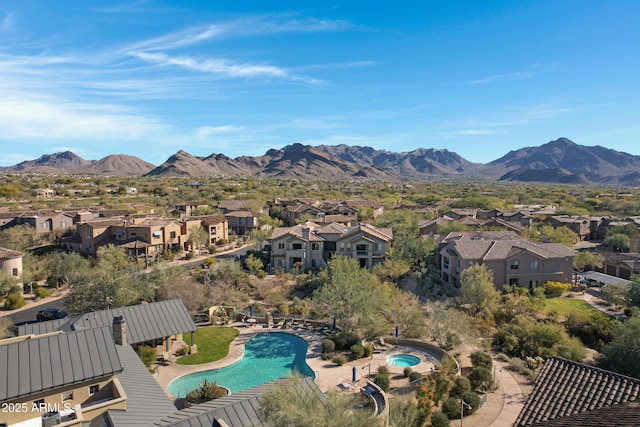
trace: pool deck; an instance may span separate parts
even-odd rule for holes
[[[165,365],[158,365],[156,380],[171,399],[176,399],[166,391],[171,381],[178,377],[186,374],[225,367],[230,365],[240,360],[244,352],[245,343],[255,335],[270,332],[280,332],[295,335],[305,340],[308,345],[306,362],[316,375],[315,381],[318,387],[324,392],[331,390],[348,390],[357,391],[366,384],[367,378],[372,380],[379,366],[387,365],[392,375],[402,375],[404,368],[387,364],[386,358],[394,354],[410,354],[421,358],[421,363],[411,368],[416,371],[425,373],[430,371],[438,362],[437,355],[422,348],[403,345],[399,345],[379,353],[374,353],[372,357],[355,360],[339,366],[329,360],[325,361],[321,359],[321,343],[327,336],[316,331],[303,328],[275,328],[269,329],[263,325],[250,326],[239,321],[230,325],[240,331],[238,337],[231,343],[228,355],[222,359],[210,363],[195,365],[179,365],[175,363],[169,363]],[[353,366],[357,368],[356,372],[357,382],[352,384]],[[389,340],[389,344],[393,344],[393,340]]]

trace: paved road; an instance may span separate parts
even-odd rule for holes
[[[46,307],[58,308],[64,310],[64,298],[58,298],[60,299],[49,300],[51,301],[42,300],[42,304],[35,305],[32,307],[26,308],[15,313],[7,314],[3,317],[10,319],[12,323],[17,324],[22,324],[28,322],[36,322],[36,316],[38,311]]]

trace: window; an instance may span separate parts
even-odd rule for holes
[[[538,260],[533,260],[530,265],[531,267],[531,269],[538,269]]]
[[[531,290],[537,287],[538,285],[538,281],[529,281],[529,289]]]
[[[217,233],[217,229],[214,227],[212,227],[210,231],[211,235],[216,235]]]
[[[18,269],[17,268],[13,268],[12,271],[12,275],[16,277],[19,275]]]
[[[340,245],[340,249],[343,250],[344,250],[345,246],[344,242],[341,242]]]
[[[316,268],[316,260],[311,260],[311,266],[312,268]]]
[[[519,279],[517,278],[513,278],[509,279],[509,285],[516,286],[520,285],[519,284]]]
[[[136,236],[136,234],[137,233],[133,232],[129,234],[132,236]]]
[[[282,250],[285,249],[285,244],[283,243],[279,243],[278,245],[278,249]]]
[[[358,255],[366,255],[367,253],[367,245],[363,244],[357,244],[356,246],[356,250]]]
[[[45,406],[45,400],[43,399],[38,399],[33,402],[33,406],[31,407],[40,408],[44,408]]]
[[[383,249],[383,245],[382,243],[378,243],[377,245],[377,249],[378,251],[382,251]]]
[[[463,260],[459,259],[457,261],[457,266],[458,268],[462,268],[462,261]]]
[[[302,244],[300,243],[293,243],[292,245],[292,249],[295,250],[301,250],[302,248]]]
[[[245,223],[245,219],[243,218],[239,218],[239,225],[244,225]]]
[[[92,395],[98,393],[100,390],[100,386],[98,385],[93,385],[89,387],[89,394]]]
[[[176,232],[174,231],[170,231],[170,238],[175,238],[176,236]]]
[[[67,391],[62,393],[62,401],[68,401],[73,400],[73,391]]]
[[[313,242],[311,246],[312,246],[312,250],[315,250],[316,251],[320,249],[320,245],[321,244]]]
[[[116,237],[119,239],[123,238],[124,234],[124,232],[122,231],[117,231],[116,233]]]
[[[67,228],[67,222],[65,221],[61,221],[60,223],[60,227],[63,228]]]
[[[519,264],[518,260],[513,260],[510,266],[510,269],[513,270],[518,270],[519,266]]]
[[[162,234],[160,231],[154,231],[152,234],[154,238],[160,238]]]
[[[445,256],[443,256],[443,268],[448,269],[449,267],[449,258]]]

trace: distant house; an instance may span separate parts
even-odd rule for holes
[[[515,285],[532,289],[548,281],[556,281],[571,283],[575,251],[562,244],[550,243],[537,243],[526,240],[512,232],[453,232],[446,235],[439,245],[437,258],[442,280],[456,287],[460,287],[460,276],[465,269],[475,264],[483,264],[493,272],[495,286],[500,289],[504,284]]]
[[[258,215],[249,211],[233,211],[224,214],[224,217],[228,223],[228,227],[238,236],[243,236],[248,233],[249,233],[258,226]]]
[[[312,223],[290,227],[279,227],[274,230],[270,239],[271,249],[271,268],[289,270],[297,268],[314,269],[325,267],[333,255],[340,255],[356,259],[362,267],[370,268],[388,258],[393,237],[391,229],[385,228],[378,228],[371,225],[361,224],[349,227],[335,223],[322,226]]]
[[[22,276],[22,257],[25,255],[21,252],[12,250],[0,247],[0,271],[4,274],[15,278],[20,280]]]
[[[634,427],[639,425],[640,413],[640,380],[595,367],[551,356],[541,369],[536,379],[533,391],[529,396],[513,427],[586,427],[590,426],[607,427]]]
[[[175,206],[175,212],[180,216],[187,216],[197,215],[197,210],[199,209],[208,208],[209,206],[208,202],[192,201],[188,201],[186,202]]]
[[[55,197],[55,190],[47,188],[37,188],[33,190],[33,191],[37,199],[38,198],[51,198]]]
[[[208,238],[206,245],[217,243],[222,240],[228,240],[228,224],[221,215],[193,216],[186,217],[180,220],[161,217],[155,214],[143,215],[128,215],[120,217],[96,218],[78,223],[76,227],[76,235],[61,239],[61,244],[68,250],[95,255],[99,247],[111,244],[124,248],[131,258],[146,257],[153,258],[168,250],[192,250],[193,246],[190,240],[190,235],[193,229],[202,227],[206,231]]]

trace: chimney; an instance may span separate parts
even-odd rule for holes
[[[113,335],[115,343],[122,346],[127,346],[126,331],[126,322],[123,316],[114,316],[113,321]]]
[[[301,230],[302,238],[307,241],[309,241],[310,237],[310,228],[304,227]]]

